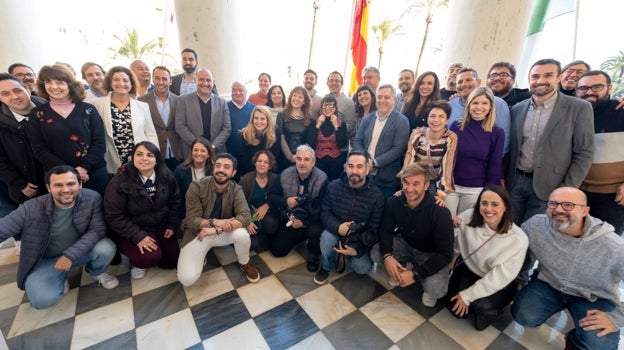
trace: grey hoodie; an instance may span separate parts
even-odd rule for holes
[[[538,278],[557,290],[566,294],[584,298],[592,302],[600,298],[607,299],[618,305],[609,315],[613,323],[618,327],[624,326],[624,303],[620,302],[619,284],[624,278],[624,240],[614,232],[613,226],[596,218],[587,215],[583,229],[583,235],[577,238],[566,235],[551,227],[549,219],[545,214],[533,216],[522,225],[522,230],[527,234],[529,241],[530,259],[539,261],[539,273]]]

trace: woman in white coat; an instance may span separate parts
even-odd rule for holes
[[[134,145],[142,141],[149,141],[156,145],[159,144],[155,128],[153,124],[148,104],[135,99],[138,83],[136,77],[127,67],[116,66],[107,71],[104,81],[104,87],[110,94],[92,101],[102,118],[106,135],[106,150],[105,159],[108,173],[112,175],[116,174],[121,166],[129,160]]]

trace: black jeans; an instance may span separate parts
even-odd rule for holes
[[[272,254],[277,257],[281,257],[286,255],[299,243],[307,239],[307,246],[308,254],[312,256],[320,256],[320,237],[323,230],[323,225],[319,222],[315,222],[306,227],[295,229],[291,227],[285,227],[285,223],[284,221],[279,230],[274,234],[269,236],[269,243]]]

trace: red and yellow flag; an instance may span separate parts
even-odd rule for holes
[[[353,19],[353,27],[351,43],[351,48],[353,64],[352,68],[349,92],[349,95],[352,95],[362,83],[361,71],[366,66],[367,56],[368,27],[369,11],[369,0],[353,0],[356,1]]]

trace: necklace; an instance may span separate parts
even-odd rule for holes
[[[302,120],[304,118],[303,115],[299,115],[295,116],[296,115],[290,115],[290,118],[296,120]]]

